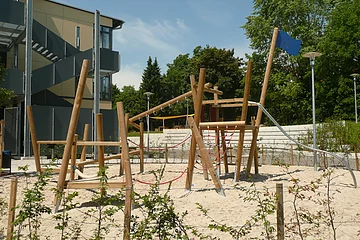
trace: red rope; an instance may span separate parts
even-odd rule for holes
[[[162,185],[170,183],[175,181],[179,179],[184,175],[187,170],[186,168],[179,176],[171,180],[165,182],[161,182],[157,184],[160,185]],[[136,181],[142,184],[151,185],[155,185],[155,183],[152,183],[143,181],[136,179],[133,180]]]

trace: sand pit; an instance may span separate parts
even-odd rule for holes
[[[233,180],[233,174],[221,176],[221,183],[225,190],[226,197],[217,194],[211,181],[204,180],[201,170],[195,168],[192,191],[184,191],[186,173],[172,184],[170,194],[175,203],[175,208],[177,212],[189,211],[185,219],[185,224],[194,226],[201,232],[222,239],[233,239],[229,234],[214,230],[209,230],[208,226],[211,222],[197,207],[196,203],[201,204],[204,208],[209,209],[209,215],[220,223],[239,228],[255,214],[258,202],[254,201],[243,201],[246,193],[238,188],[253,189],[253,183],[257,190],[263,193],[264,186],[268,188],[270,194],[275,193],[276,183],[283,183],[284,189],[285,233],[287,239],[301,239],[294,232],[287,229],[295,219],[293,204],[294,195],[288,193],[288,187],[292,185],[291,176],[300,180],[299,184],[304,185],[319,178],[323,171],[315,172],[312,167],[290,166],[287,171],[284,167],[269,165],[264,165],[259,168],[260,174],[246,180],[243,171],[237,187]],[[360,210],[359,198],[360,194],[360,189],[355,189],[349,171],[342,169],[335,169],[332,175],[333,179],[330,184],[330,193],[333,197],[331,205],[335,212],[334,222],[336,229],[336,239],[359,239],[360,225],[358,221]],[[70,225],[77,223],[81,225],[80,239],[90,239],[93,231],[97,226],[96,219],[88,216],[86,212],[95,206],[92,201],[93,191],[79,189],[79,196],[73,201],[79,203],[78,207],[68,212],[71,217]],[[57,223],[51,214],[43,214],[41,220],[40,234],[42,239],[60,239],[60,231],[53,228]],[[332,239],[332,228],[322,220],[319,227],[303,223],[301,225],[303,229],[310,228],[314,235],[305,239]],[[145,173],[139,174],[139,164],[132,164],[133,179],[151,183],[155,180],[150,170],[160,169],[161,164],[145,164]],[[113,216],[114,223],[110,223],[110,230],[105,239],[122,239],[123,223],[123,212],[120,211]],[[187,165],[183,164],[167,164],[162,182],[181,176]],[[326,208],[307,199],[298,202],[297,207],[303,207],[313,213],[321,210],[323,215],[326,216]],[[0,192],[0,197],[9,202],[10,186],[10,177],[1,177]],[[53,195],[51,189],[56,186],[57,175],[54,175],[45,190],[45,204],[52,207]],[[305,196],[320,200],[326,199],[326,187],[322,183],[316,192],[306,191]],[[240,239],[248,239],[252,237],[267,238],[261,234],[264,230],[261,221],[251,231],[249,235]],[[17,200],[18,205],[22,202],[23,196],[22,192],[26,185],[24,176],[19,177]],[[140,194],[146,194],[150,186],[134,180],[134,190]],[[108,174],[109,178],[121,179],[124,177],[118,177],[119,168],[117,164],[109,165]],[[4,234],[6,233],[7,219],[7,214],[3,214],[0,218],[0,224]],[[267,217],[276,230],[276,213]],[[95,173],[98,168],[90,166],[84,169],[87,174]],[[141,216],[140,210],[136,207],[131,214]],[[161,192],[165,192],[169,185],[165,184],[160,186]],[[356,178],[360,180],[360,172],[355,172]],[[118,190],[110,189],[108,194],[113,194]],[[30,182],[34,182],[36,178],[30,176]],[[232,165],[229,172],[235,172]],[[75,190],[66,190],[67,194]],[[21,232],[26,235],[26,228]]]

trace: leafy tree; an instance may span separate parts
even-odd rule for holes
[[[13,91],[10,91],[5,88],[0,87],[0,107],[4,107],[10,104],[13,96]],[[4,66],[1,62],[1,57],[0,60],[0,86],[2,81],[3,82],[6,74],[6,70]]]
[[[242,69],[240,69],[244,64],[243,60],[239,58],[234,56],[234,49],[229,50],[225,49],[219,49],[215,47],[211,47],[207,45],[204,49],[200,45],[194,49],[193,54],[191,61],[193,68],[193,74],[198,77],[199,69],[203,67],[206,68],[206,81],[218,86],[223,92],[223,98],[232,98],[236,96],[236,89],[244,89],[241,85],[241,81],[244,77]]]
[[[161,88],[162,90],[160,66],[159,68],[159,66],[156,57],[153,62],[151,57],[149,57],[147,62],[147,66],[144,70],[142,77],[142,81],[140,85],[140,89],[139,90],[143,97],[145,100],[146,98],[145,94],[144,96],[143,94],[146,92],[150,92],[154,94],[151,97],[152,100],[150,102],[151,106],[155,106],[160,104],[163,100],[162,93]]]
[[[332,10],[336,5],[338,1],[334,0],[292,0],[288,1],[282,0],[269,0],[265,1],[259,0],[254,0],[254,13],[247,18],[246,24],[242,27],[246,30],[246,34],[250,40],[251,47],[255,50],[251,57],[254,61],[253,84],[251,91],[255,90],[259,91],[265,71],[268,53],[274,26],[289,33],[294,38],[302,40],[302,48],[300,54],[296,57],[290,56],[279,49],[276,49],[274,57],[272,70],[267,93],[266,107],[273,116],[277,119],[280,124],[291,124],[311,122],[311,69],[309,65],[309,60],[302,57],[304,52],[319,50],[319,46],[324,36],[326,25]],[[318,64],[316,68],[317,83],[322,81],[323,77],[318,72]],[[317,112],[318,121],[325,118]],[[316,86],[317,92],[320,87],[318,83]],[[317,97],[317,103],[323,100]]]
[[[319,73],[324,76],[323,81],[319,87],[322,99],[326,99],[326,101],[321,101],[322,112],[328,117],[332,115],[345,119],[354,119],[354,109],[353,80],[350,74],[355,73],[360,73],[360,28],[359,24],[360,18],[360,0],[346,0],[339,1],[335,8],[331,11],[323,40],[320,45],[320,49],[323,54],[321,63],[319,62]]]
[[[112,91],[113,100],[112,98],[113,105],[113,109],[116,109],[116,103],[122,101],[124,104],[124,112],[129,113],[130,117],[138,114],[146,110],[146,102],[143,95],[140,91],[135,89],[134,86],[125,86],[120,90],[116,85],[112,85],[113,93]]]

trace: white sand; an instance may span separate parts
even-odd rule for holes
[[[192,188],[190,192],[184,190],[186,174],[172,184],[170,194],[175,203],[176,211],[181,212],[188,211],[185,223],[196,227],[200,232],[224,239],[232,239],[230,235],[213,230],[209,230],[207,226],[211,222],[197,209],[196,202],[209,209],[209,215],[219,222],[233,226],[241,226],[254,215],[258,202],[246,202],[238,196],[245,197],[245,192],[235,189],[232,174],[221,177],[221,181],[227,197],[221,196],[215,192],[213,182],[204,180],[201,170],[195,169]],[[337,239],[359,239],[358,232],[360,228],[359,220],[360,206],[359,202],[360,188],[354,189],[352,178],[347,170],[335,169],[331,183],[331,194],[335,194],[331,205],[335,211],[335,223]],[[253,181],[258,190],[263,191],[263,187],[267,187],[271,193],[275,193],[276,183],[284,183],[284,199],[285,223],[288,227],[290,222],[294,217],[294,210],[292,205],[293,195],[288,193],[288,188],[291,184],[290,177],[283,167],[265,165],[259,168],[260,174],[247,181],[243,174],[242,179],[238,184],[249,189]],[[94,206],[91,201],[93,192],[86,190],[78,190],[79,196],[74,201],[81,203],[79,207],[70,211],[71,223],[82,222],[81,239],[89,239],[97,225],[95,219],[88,217],[84,213]],[[302,185],[318,178],[323,172],[316,172],[310,167],[291,166],[288,170],[294,178],[299,178]],[[54,229],[56,222],[52,219],[53,215],[43,214],[40,232],[43,240],[47,236],[51,239],[59,239],[60,231]],[[133,178],[152,183],[154,179],[149,170],[159,169],[160,165],[156,164],[145,165],[145,174],[138,174],[140,166],[133,164],[132,168]],[[120,227],[111,227],[106,239],[122,239],[123,212],[119,211],[113,218]],[[186,168],[186,164],[167,164],[163,182],[172,179],[180,175]],[[8,202],[10,193],[10,177],[0,177],[0,196]],[[323,223],[319,228],[320,233],[306,239],[332,239],[332,229]],[[53,193],[50,189],[55,187],[58,175],[54,175],[52,181],[46,189],[46,198],[45,203],[52,208]],[[298,207],[303,206],[313,213],[321,209],[325,215],[325,208],[307,200],[299,202]],[[25,178],[20,176],[18,186],[17,203],[20,204],[23,198],[22,192],[25,187]],[[260,235],[264,230],[260,222],[248,237],[240,238],[245,239],[252,237],[266,238]],[[147,192],[149,186],[134,182],[134,191],[142,194]],[[119,165],[110,165],[108,173],[108,177],[117,177],[119,170]],[[313,196],[318,199],[325,199],[326,188],[322,186],[316,192],[321,196]],[[0,216],[0,229],[7,226],[7,214]],[[96,167],[85,168],[85,173],[89,175],[98,171]],[[290,231],[286,231],[286,239],[300,239],[293,235]],[[276,229],[276,218],[273,214],[269,219]],[[139,209],[134,209],[132,214],[141,215]],[[168,185],[161,185],[162,192],[166,191]],[[360,172],[355,172],[356,177],[360,180]],[[230,165],[230,173],[234,172],[234,167]],[[302,224],[302,228],[312,227],[306,224]],[[118,190],[109,190],[110,195]],[[34,182],[36,178],[32,177],[29,181]],[[71,192],[75,190],[65,190]]]

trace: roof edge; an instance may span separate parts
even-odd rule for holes
[[[115,28],[120,29],[122,28],[122,25],[126,22],[124,21],[116,18],[101,14],[101,16],[109,18],[113,20],[113,24],[112,28],[115,29]],[[60,5],[68,7],[85,12],[92,13],[90,14],[94,14],[96,13],[88,10],[83,9],[73,6],[59,2],[58,2],[54,0],[46,0],[46,1]]]

